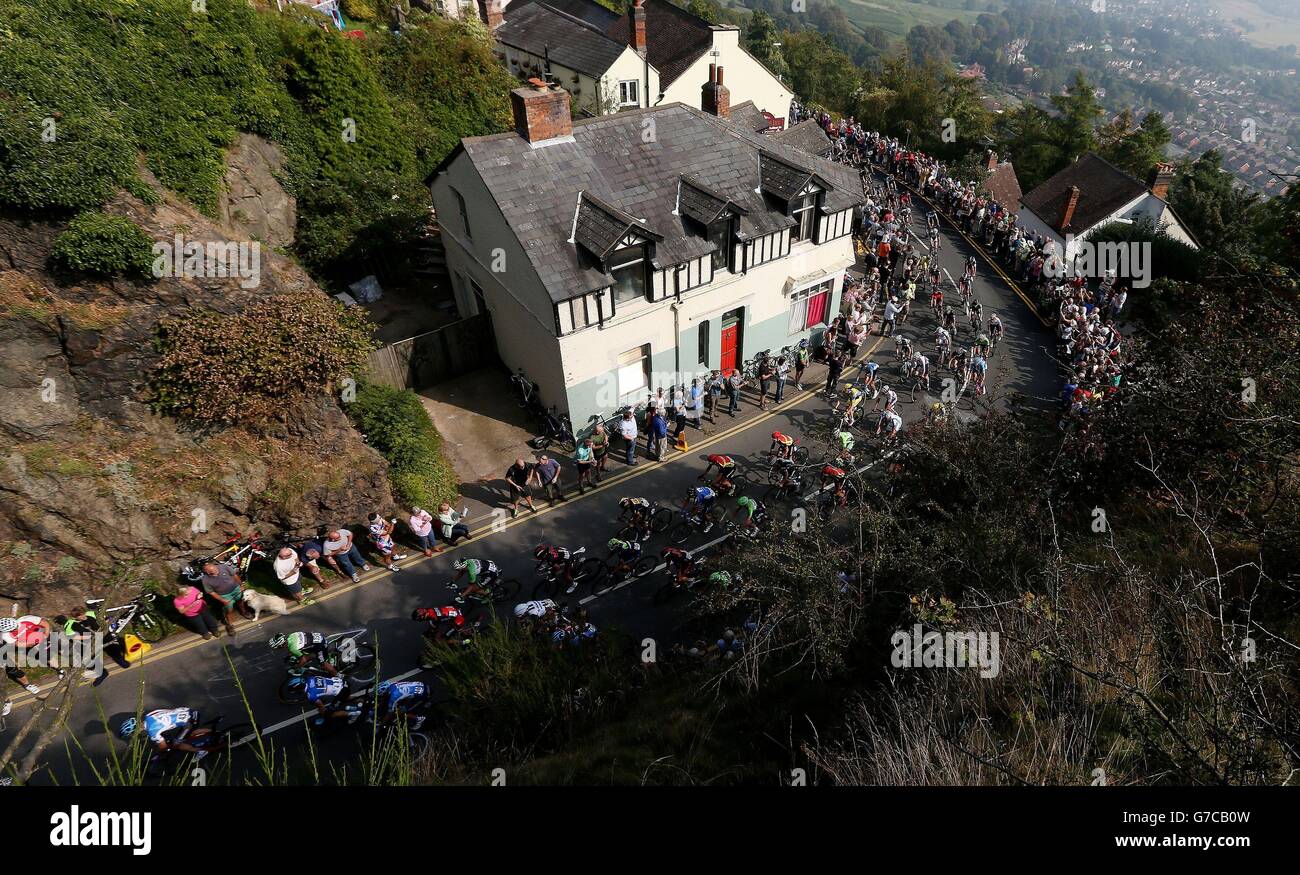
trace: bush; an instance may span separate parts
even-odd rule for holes
[[[153,238],[128,218],[101,213],[84,213],[75,217],[64,231],[54,241],[52,258],[57,265],[70,270],[105,276],[123,274],[147,277],[151,271]]]
[[[370,0],[342,0],[340,6],[346,20],[371,21],[375,19],[376,15],[374,7]]]
[[[435,509],[441,501],[454,502],[459,495],[458,478],[442,454],[442,438],[415,392],[366,383],[359,387],[356,400],[347,406],[347,412],[368,443],[381,453],[389,463],[389,479],[395,496],[405,504]]]
[[[192,311],[159,324],[157,346],[161,356],[150,377],[152,403],[159,412],[200,422],[247,423],[267,420],[290,403],[325,392],[329,384],[361,371],[373,346],[371,325],[362,308],[350,308],[314,292],[296,292],[255,301],[236,316],[209,311]]]

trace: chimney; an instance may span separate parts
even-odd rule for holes
[[[493,31],[503,23],[504,19],[503,5],[503,0],[479,0],[481,16],[487,27],[489,32]]]
[[[1150,193],[1163,200],[1167,200],[1169,187],[1175,176],[1175,167],[1172,163],[1162,162],[1156,164],[1152,170],[1148,180]]]
[[[997,169],[999,160],[998,155],[996,152],[990,149],[986,153],[986,169],[988,172],[992,172]]]
[[[646,57],[647,49],[646,26],[646,12],[643,6],[644,0],[633,0],[629,18],[629,44],[642,58]]]
[[[568,93],[556,85],[549,85],[539,78],[530,78],[528,86],[512,90],[511,99],[515,128],[521,137],[533,144],[571,135],[572,123]]]
[[[702,99],[701,106],[703,111],[721,118],[728,118],[730,106],[729,101],[729,91],[723,83],[723,67],[710,63],[709,68],[709,80],[702,88]]]
[[[1076,186],[1071,186],[1068,190],[1068,196],[1066,204],[1063,210],[1059,226],[1059,230],[1064,231],[1069,228],[1080,196],[1080,189]]]

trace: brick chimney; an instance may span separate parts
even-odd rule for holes
[[[1069,186],[1067,201],[1062,213],[1061,219],[1059,225],[1060,230],[1064,231],[1069,228],[1080,197],[1080,189],[1076,186]]]
[[[1149,175],[1148,181],[1150,193],[1164,201],[1168,196],[1168,190],[1174,178],[1175,172],[1175,167],[1172,163],[1162,162],[1156,164]]]
[[[527,141],[534,144],[552,139],[572,135],[572,120],[568,93],[556,85],[549,85],[539,78],[530,78],[528,86],[511,90],[511,101],[516,132]]]
[[[986,169],[988,172],[992,172],[997,169],[999,161],[998,153],[990,149],[986,153]]]
[[[702,88],[702,110],[721,118],[728,118],[730,109],[729,96],[729,91],[723,83],[723,67],[710,63],[709,68],[709,80]]]
[[[629,18],[629,44],[643,59],[647,52],[646,21],[646,12],[643,6],[644,0],[633,0]]]
[[[479,0],[481,16],[489,31],[493,31],[504,22],[503,0]]]

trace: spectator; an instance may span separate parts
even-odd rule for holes
[[[603,422],[597,422],[589,439],[592,445],[594,460],[594,478],[596,483],[600,483],[607,463],[609,447],[609,437]]]
[[[434,553],[442,552],[443,548],[437,544],[433,532],[433,517],[423,508],[414,507],[408,521],[408,525],[414,535],[425,557],[431,557]]]
[[[775,376],[776,370],[774,360],[769,356],[765,356],[760,363],[758,376],[759,384],[759,407],[764,411],[767,407],[767,403],[766,398],[770,382]]]
[[[726,384],[729,397],[729,406],[728,415],[734,418],[736,409],[740,402],[740,394],[743,381],[740,371],[736,369],[732,369]]]
[[[809,344],[807,340],[801,340],[795,353],[795,377],[796,389],[801,391],[803,390],[802,379],[810,357],[809,350]]]
[[[323,545],[325,561],[337,571],[348,576],[354,583],[359,581],[358,571],[368,571],[372,568],[364,559],[354,540],[352,533],[347,528],[339,528],[328,531]]]
[[[673,436],[675,440],[685,430],[687,422],[687,396],[683,386],[679,386],[674,389],[672,401],[674,424],[675,430]]]
[[[833,349],[828,352],[827,363],[828,371],[825,389],[825,394],[830,397],[834,397],[837,383],[844,367],[844,355],[839,349]]]
[[[881,329],[881,336],[890,336],[894,331],[896,319],[902,309],[898,306],[896,297],[891,296],[889,300],[885,305]]]
[[[230,619],[230,614],[239,605],[243,590],[243,584],[239,576],[229,564],[209,561],[202,566],[201,581],[205,592],[217,598],[221,604],[220,618],[229,636],[233,637],[236,633]]]
[[[521,457],[506,471],[505,478],[510,491],[511,503],[511,518],[517,517],[519,500],[525,501],[530,511],[537,511],[532,501],[530,483],[534,467]]]
[[[550,506],[554,506],[557,500],[562,502],[567,500],[561,491],[559,478],[560,472],[560,465],[558,461],[543,453],[532,470],[536,482],[547,497]]]
[[[217,621],[207,606],[203,593],[197,588],[186,583],[182,583],[177,586],[173,600],[173,605],[184,626],[205,640],[209,640],[219,635],[220,631]]]
[[[577,475],[579,494],[583,494],[586,487],[592,485],[590,481],[591,473],[594,462],[594,450],[592,441],[588,438],[579,442],[574,452],[574,459]]]
[[[291,547],[284,546],[278,552],[273,564],[273,568],[277,578],[295,602],[305,605],[313,604],[314,600],[303,598],[313,591],[310,587],[304,588],[300,582],[300,576],[302,564],[300,557]]]
[[[689,424],[698,430],[702,427],[703,408],[705,393],[699,378],[693,378],[689,393],[689,399],[687,405],[687,420]]]
[[[638,434],[637,425],[631,411],[625,411],[619,423],[620,434],[625,443],[626,454],[625,461],[628,466],[635,466],[636,462],[635,457],[636,443]]]
[[[392,534],[396,523],[395,519],[390,520],[384,519],[379,513],[372,513],[368,519],[369,526],[368,531],[371,542],[385,564],[386,569],[395,573],[401,569],[395,563],[406,558],[406,553],[398,553]]]
[[[302,569],[322,589],[328,589],[329,585],[325,580],[320,567],[319,562],[324,554],[324,545],[319,539],[311,539],[304,542],[297,547],[297,551],[302,561]]]
[[[774,403],[780,404],[783,399],[784,388],[787,381],[790,368],[790,363],[785,355],[780,355],[776,360],[774,368],[774,373],[776,384],[774,399]]]
[[[667,421],[661,412],[656,411],[650,422],[648,441],[649,445],[648,455],[657,461],[663,458],[668,430]]]
[[[38,649],[47,642],[52,630],[49,622],[38,616],[26,615],[15,619],[11,617],[0,617],[0,639],[7,645],[25,651]],[[23,669],[16,663],[5,666],[7,677],[35,696],[41,689],[30,680]]]
[[[460,513],[455,512],[449,503],[443,501],[439,506],[438,518],[441,528],[441,535],[448,544],[454,546],[459,539],[471,537],[467,524],[462,521],[467,517],[468,509],[464,508]]]

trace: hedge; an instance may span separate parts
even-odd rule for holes
[[[56,265],[65,269],[103,276],[123,274],[141,277],[150,275],[153,260],[152,251],[153,240],[147,233],[128,218],[96,212],[79,214],[69,223],[65,231],[58,235],[53,244],[52,259]]]
[[[348,414],[367,442],[385,457],[389,465],[389,480],[396,498],[405,505],[423,507],[432,511],[441,501],[455,502],[459,495],[459,480],[454,470],[442,454],[443,440],[415,392],[363,382],[359,387],[355,401],[344,406]]]

